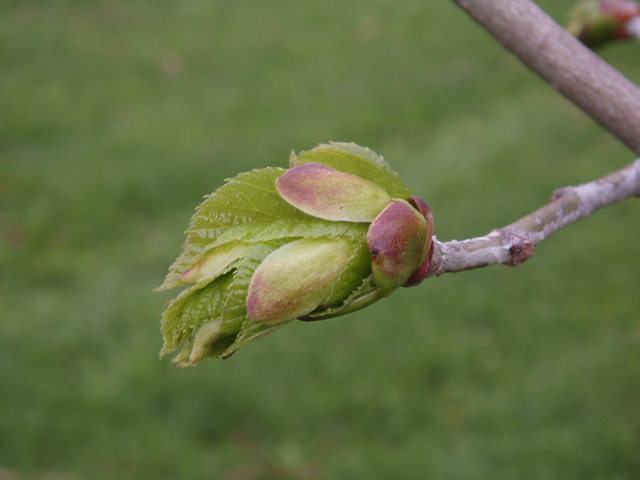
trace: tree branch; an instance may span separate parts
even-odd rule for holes
[[[532,2],[528,0],[452,0],[493,35],[495,39],[517,56],[524,64],[547,81],[556,89],[618,138],[632,150],[640,155],[640,88],[579,42]]]
[[[556,190],[549,204],[513,223],[501,229],[497,229],[485,236],[462,241],[439,242],[434,236],[434,252],[427,276],[433,276],[448,272],[458,272],[495,264],[520,265],[532,256],[536,245],[562,228],[588,216],[601,208],[624,200],[632,196],[640,196],[640,158],[635,162],[601,179],[575,187],[567,187]]]

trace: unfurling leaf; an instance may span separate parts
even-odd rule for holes
[[[276,186],[279,193],[286,201],[304,212],[319,218],[334,221],[365,222],[372,222],[390,201],[391,197],[382,187],[360,177],[339,171],[321,164],[312,162],[293,168],[276,180]]]
[[[425,277],[432,248],[433,220],[427,204],[413,196],[382,158],[370,150],[353,144],[331,143],[290,158],[291,169],[268,168],[241,174],[210,195],[198,208],[191,221],[183,251],[174,263],[159,290],[188,285],[184,291],[168,304],[162,320],[163,355],[182,346],[182,351],[173,360],[180,366],[193,365],[212,358],[227,358],[243,345],[274,331],[296,318],[312,321],[335,317],[361,309],[388,295],[400,286],[416,285]]]

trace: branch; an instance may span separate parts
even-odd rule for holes
[[[529,0],[452,0],[493,35],[495,39],[517,56],[524,64],[547,81],[556,89],[618,138],[632,150],[640,155],[640,88],[583,45]]]
[[[640,158],[635,162],[601,179],[575,187],[566,187],[555,191],[550,203],[517,221],[501,229],[497,229],[485,236],[462,241],[439,242],[434,236],[434,252],[427,276],[433,276],[448,272],[458,272],[495,264],[504,264],[518,267],[532,256],[536,245],[562,228],[586,217],[603,207],[622,201],[632,196],[640,196]]]

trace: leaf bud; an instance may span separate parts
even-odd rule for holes
[[[389,202],[391,198],[388,192],[374,183],[358,176],[342,172],[319,163],[311,162],[292,168],[276,180],[276,187],[281,196],[290,204],[308,214],[323,219],[333,221],[366,222],[372,222]]]
[[[433,233],[433,216],[431,210],[424,200],[418,197],[412,196],[410,202],[416,206],[427,222],[427,231],[423,253],[424,259],[419,267],[402,286],[407,287],[415,286],[421,283],[425,279],[428,272],[430,262],[433,255],[434,245],[432,241]]]
[[[289,321],[312,312],[330,296],[333,285],[341,274],[351,255],[354,245],[352,241],[344,239],[304,238],[284,245],[266,257],[258,267],[252,277],[249,285],[246,303],[248,319],[268,325],[275,325]]]
[[[372,257],[372,268],[373,278],[381,297],[387,296],[407,281],[424,260],[428,251],[424,252],[427,239],[427,222],[424,216],[415,208],[406,201],[401,199],[394,199],[389,204],[377,217],[371,225],[367,235],[367,240]]]
[[[566,27],[568,31],[588,47],[593,49],[613,40],[626,39],[631,36],[629,26],[632,19],[640,17],[640,4],[634,1],[626,0],[585,0],[577,4],[570,12],[570,19]]]

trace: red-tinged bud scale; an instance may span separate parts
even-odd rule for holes
[[[423,254],[425,256],[421,265],[409,278],[402,286],[407,287],[415,286],[421,283],[425,279],[428,272],[430,262],[433,255],[434,245],[432,241],[433,231],[433,216],[431,210],[424,200],[418,197],[413,196],[410,201],[410,202],[416,206],[427,222],[427,232]]]
[[[389,204],[372,223],[367,234],[367,240],[372,256],[372,268],[373,278],[381,297],[387,296],[407,281],[424,260],[428,252],[424,253],[427,240],[427,222],[422,214],[405,200],[392,200]]]

